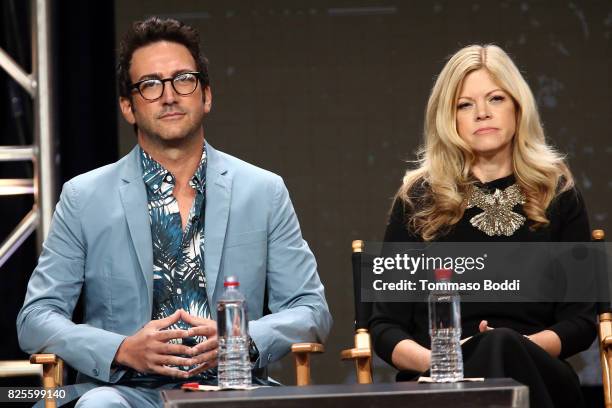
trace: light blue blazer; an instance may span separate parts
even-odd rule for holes
[[[126,371],[110,367],[118,348],[125,337],[133,334],[151,320],[153,287],[153,255],[146,193],[137,146],[126,156],[117,162],[76,177],[65,184],[38,264],[30,279],[24,304],[16,320],[20,346],[27,353],[55,353],[82,374],[100,382],[115,383]],[[207,293],[214,319],[216,301],[223,289],[224,276],[237,275],[248,304],[249,331],[260,352],[257,366],[262,367],[286,354],[294,342],[326,341],[332,322],[318,273],[315,258],[301,234],[300,227],[286,188],[280,177],[216,150],[208,145],[205,222],[205,271],[207,279]],[[76,324],[70,320],[80,293],[83,293],[84,323]],[[271,314],[262,317],[266,287]]]

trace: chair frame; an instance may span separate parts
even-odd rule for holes
[[[325,350],[323,345],[318,343],[294,343],[291,348],[295,358],[296,368],[296,384],[300,386],[311,385],[310,355],[313,353],[323,353]],[[33,354],[30,358],[30,364],[39,364],[43,366],[42,384],[45,389],[51,389],[63,386],[63,372],[64,364],[63,360],[54,354]],[[45,408],[56,408],[57,404],[54,398],[47,398],[45,401]]]
[[[296,370],[296,386],[305,386],[311,384],[311,374],[310,355],[313,353],[324,353],[324,345],[317,343],[296,343],[292,345],[291,350],[294,355]]]
[[[598,314],[599,323],[598,330],[600,358],[605,407],[612,408],[612,309]],[[355,360],[357,383],[362,384],[372,383],[372,354],[371,337],[366,327],[356,328],[354,336],[354,347],[341,351],[341,360]],[[296,370],[296,385],[303,386],[311,384],[310,354],[324,352],[324,345],[317,343],[297,343],[292,345],[291,350],[294,355]],[[63,371],[63,361],[54,354],[35,354],[30,357],[30,364],[41,364],[43,368],[43,388],[54,388],[62,385]],[[363,241],[357,240],[352,243],[353,254],[359,254],[363,251],[364,245]],[[605,236],[604,230],[593,230],[592,235],[593,241],[603,241]],[[45,408],[56,408],[55,399],[46,399]]]
[[[607,310],[602,310],[598,311],[598,334],[600,359],[605,407],[612,408],[612,308],[608,307]],[[372,351],[370,334],[366,328],[357,328],[354,336],[355,342],[355,348],[341,351],[341,358],[344,360],[355,359],[357,380],[361,384],[367,384],[372,382],[372,367],[371,363]],[[363,253],[364,242],[360,240],[356,240],[352,242],[353,255]],[[592,230],[592,241],[604,241],[605,237],[605,232],[600,229]],[[356,261],[361,262],[361,258],[359,256]],[[354,281],[354,285],[359,285],[359,282]],[[353,256],[353,264],[357,259]]]
[[[360,384],[368,384],[372,383],[372,366],[371,361],[372,357],[371,338],[367,329],[361,328],[356,330],[354,337],[355,347],[350,349],[343,350],[341,353],[341,360],[354,360],[355,362],[357,381]]]
[[[43,366],[42,381],[42,386],[46,389],[50,389],[60,387],[63,385],[63,361],[54,354],[34,354],[30,356],[30,364],[39,364]],[[55,398],[51,397],[45,398],[45,408],[56,408],[57,404]]]
[[[605,408],[612,408],[612,385],[610,367],[612,367],[612,313],[601,313],[599,316],[599,331],[598,329],[599,340],[600,360],[602,372],[602,381],[604,396]]]
[[[353,280],[355,301],[355,311],[356,315],[355,320],[354,348],[343,350],[341,353],[341,360],[355,360],[357,382],[360,384],[368,384],[372,383],[372,354],[371,337],[366,326],[365,318],[369,318],[369,316],[361,316],[361,312],[358,305],[361,301],[360,290],[361,257],[364,247],[364,241],[355,239],[352,243]]]
[[[612,360],[612,311],[608,302],[607,306],[598,311],[598,333],[600,360],[602,375],[602,382],[604,397],[605,408],[612,408],[612,378],[611,374]],[[592,230],[592,240],[598,242],[604,241],[605,237],[605,232],[600,229]]]

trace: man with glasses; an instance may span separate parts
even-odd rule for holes
[[[324,341],[332,323],[313,255],[303,239],[288,193],[280,177],[214,149],[204,138],[203,122],[211,109],[212,98],[206,60],[200,51],[198,34],[194,29],[175,20],[153,18],[133,24],[120,46],[118,73],[121,113],[136,131],[137,146],[120,161],[82,175],[65,184],[43,252],[29,282],[27,296],[17,322],[21,347],[28,353],[48,352],[57,354],[80,373],[78,381],[92,384],[76,406],[161,406],[158,389],[176,386],[185,381],[216,383],[217,346],[215,304],[223,289],[224,276],[237,275],[247,299],[251,355],[256,375],[263,376],[266,365],[284,356],[293,342]],[[84,324],[76,325],[70,319],[79,295],[84,301]]]

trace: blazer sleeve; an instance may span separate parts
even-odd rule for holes
[[[249,323],[250,334],[260,353],[256,366],[261,367],[284,356],[289,351],[292,344],[298,342],[325,342],[333,323],[324,294],[324,288],[319,278],[315,258],[302,236],[299,224],[287,190],[281,178],[276,175],[271,200],[271,210],[268,223],[267,284],[268,306],[271,313]]]
[[[71,320],[75,305],[80,295],[85,277],[85,262],[87,251],[87,245],[83,235],[80,220],[79,195],[77,189],[72,182],[68,182],[64,186],[54,214],[49,234],[44,243],[38,263],[30,278],[24,304],[17,317],[17,330],[20,347],[27,353],[55,353],[78,371],[103,382],[116,382],[124,373],[120,370],[111,370],[111,365],[117,350],[125,336],[83,324],[75,324]]]

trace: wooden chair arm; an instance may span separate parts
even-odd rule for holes
[[[52,388],[61,387],[63,384],[63,360],[54,354],[34,354],[30,356],[30,364],[38,364],[42,365],[42,384],[44,388]],[[56,408],[57,404],[55,398],[47,398],[45,401],[45,408]]]
[[[350,349],[346,349],[341,352],[341,360],[354,360],[355,362],[357,381],[360,384],[368,384],[372,383],[372,348],[370,335],[366,328],[358,328],[354,336],[354,347]]]
[[[372,383],[372,372],[371,363],[372,353],[370,349],[358,348],[353,348],[341,351],[341,360],[355,360],[357,382],[360,384],[368,384]]]
[[[294,343],[291,348],[291,350],[294,354],[303,353],[323,353],[325,349],[323,345],[319,343]]]
[[[372,355],[371,350],[367,349],[351,348],[353,349],[348,349],[341,351],[341,358],[342,360],[346,360],[364,358],[371,358]]]
[[[63,360],[54,354],[34,354],[30,356],[30,364],[41,364],[43,367],[43,387],[50,388],[61,387],[63,384]]]
[[[292,345],[291,350],[294,355],[296,367],[296,383],[299,387],[311,384],[310,371],[310,353],[320,353],[324,352],[324,345],[317,343],[296,343]]]
[[[34,354],[30,356],[30,363],[33,364],[54,364],[59,363],[57,362],[61,360],[54,354]]]

